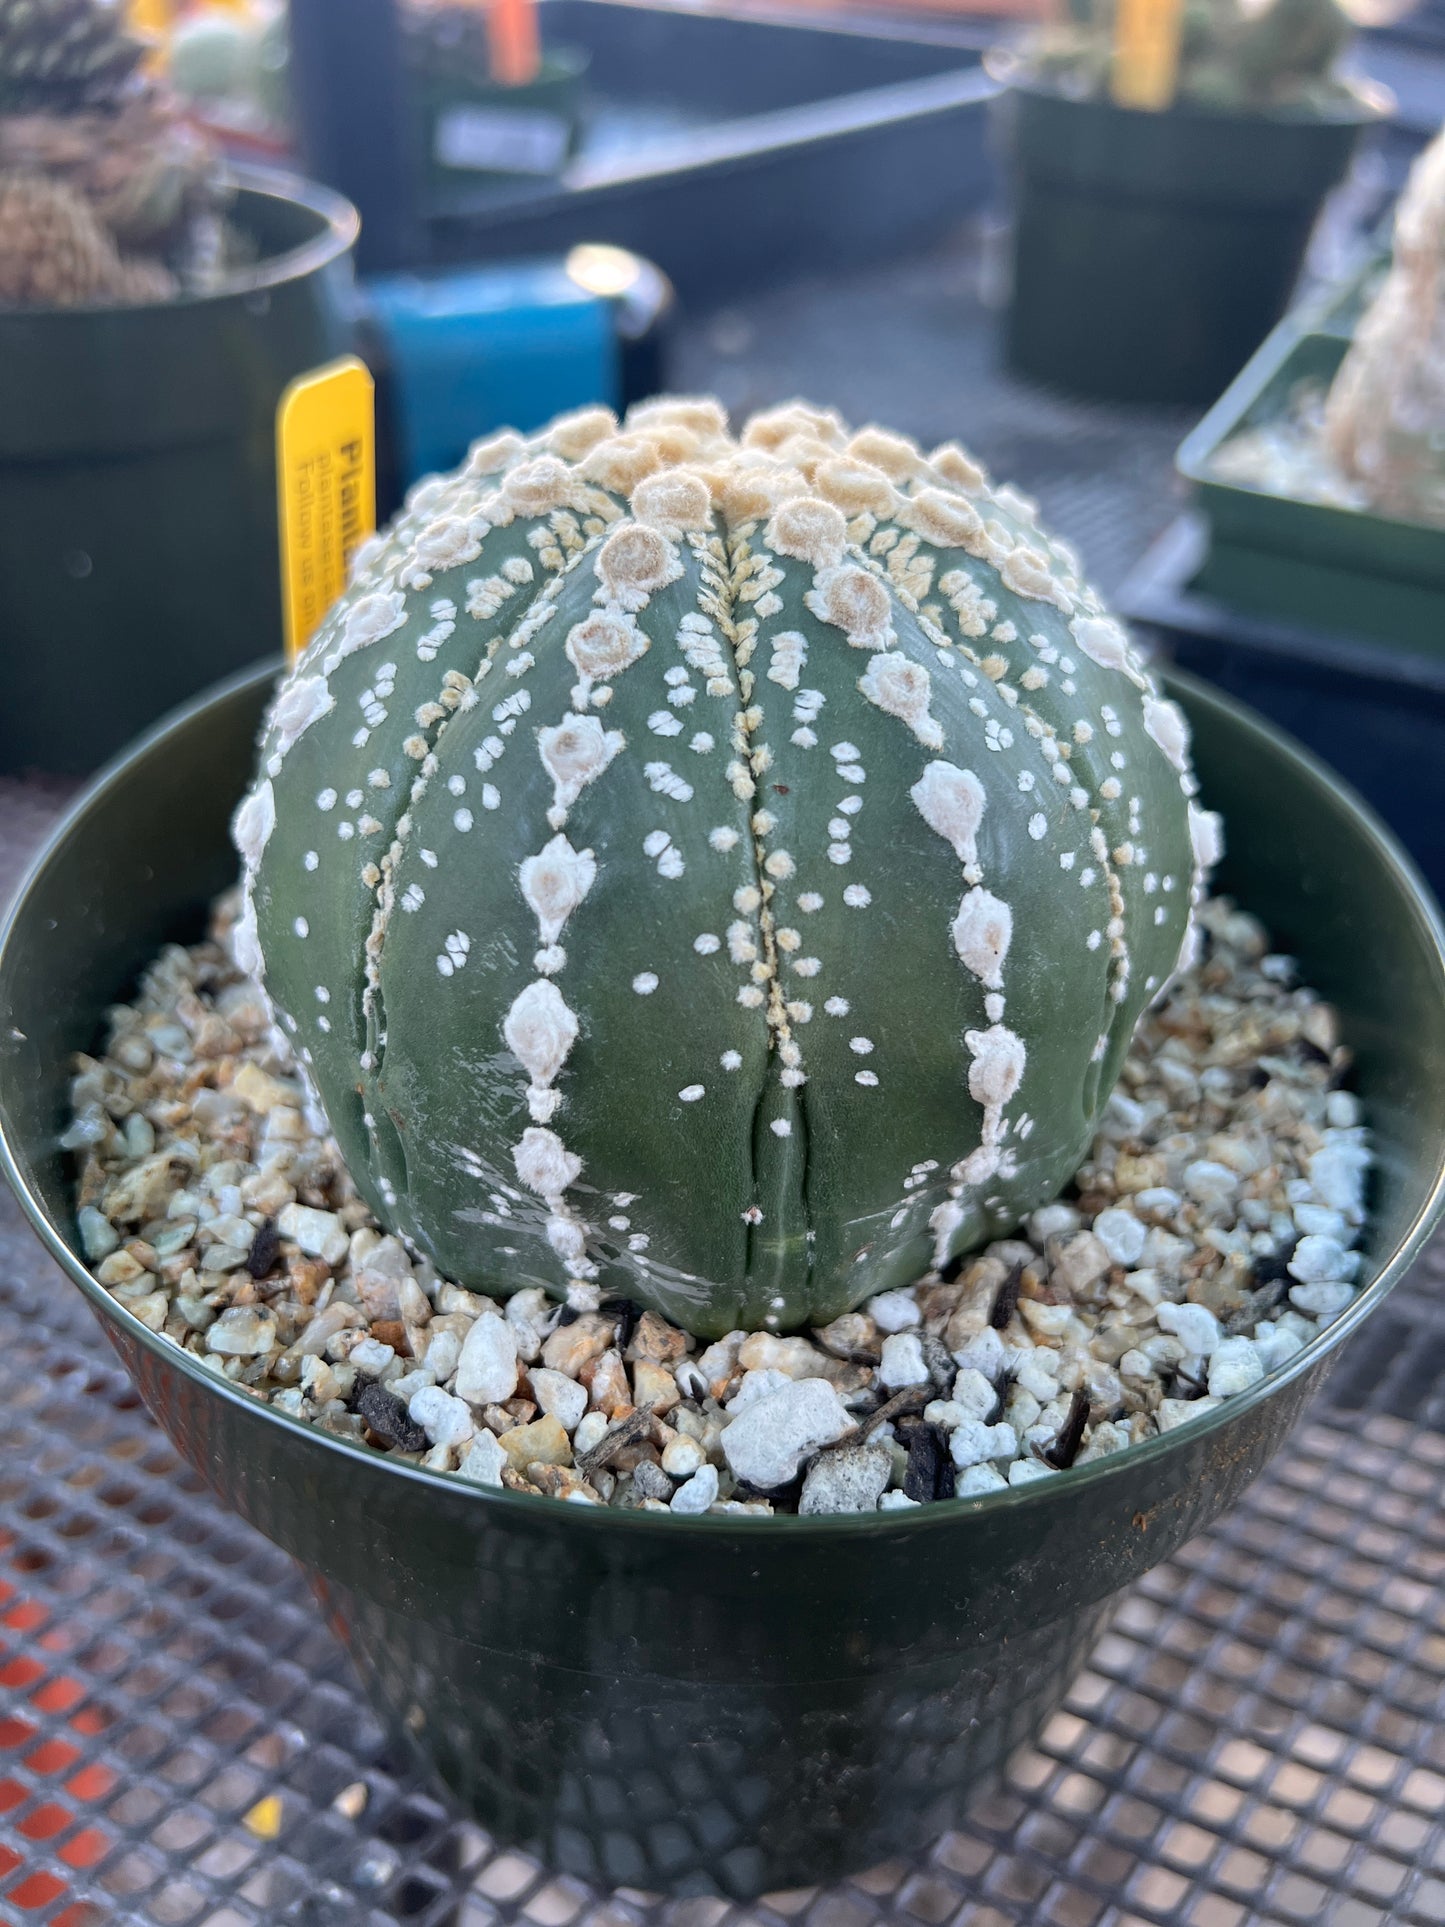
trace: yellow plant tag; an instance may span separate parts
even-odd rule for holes
[[[345,585],[351,557],[361,542],[375,530],[375,457],[374,384],[366,366],[350,354],[293,381],[282,396],[277,415],[277,468],[284,622],[288,661],[295,662]]]
[[[164,38],[173,26],[176,9],[175,0],[129,0],[127,11],[127,22],[132,31],[145,35]]]
[[[1117,0],[1111,83],[1112,98],[1123,107],[1158,111],[1170,106],[1176,90],[1184,8],[1182,0]]]

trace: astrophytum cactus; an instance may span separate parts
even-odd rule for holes
[[[1175,969],[1214,821],[1193,807],[1183,717],[1155,691],[1067,552],[955,445],[933,450],[797,406],[755,418],[735,442],[713,402],[671,401],[635,409],[620,430],[602,409],[570,416],[529,442],[506,433],[476,447],[459,474],[419,485],[397,522],[359,555],[352,585],[276,698],[236,832],[247,870],[238,959],[263,978],[363,1193],[379,1217],[452,1278],[496,1295],[537,1284],[581,1307],[613,1293],[652,1306],[699,1334],[821,1321],[1010,1226],[1065,1182],[1085,1151],[1141,1010]]]

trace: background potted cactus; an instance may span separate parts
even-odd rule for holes
[[[407,0],[400,9],[425,171],[435,186],[456,191],[523,187],[556,178],[573,154],[580,134],[581,94],[589,56],[579,48],[541,46],[534,0],[504,0],[483,9],[470,0]]]
[[[1016,53],[994,56],[990,65],[1009,84],[1004,105],[1013,164],[1012,290],[1006,325],[1006,359],[1017,373],[1089,396],[1159,404],[1208,402],[1226,386],[1286,307],[1324,198],[1346,173],[1362,131],[1388,103],[1381,89],[1343,79],[1335,66],[1351,29],[1338,0],[1276,0],[1247,8],[1237,0],[1203,0],[1201,5],[1164,7],[1159,17],[1164,56],[1131,49],[1127,26],[1141,9],[1103,4],[1087,18],[1041,30]]]
[[[340,198],[280,176],[228,172],[156,78],[112,0],[0,0],[0,613],[12,686],[0,717],[0,766],[86,770],[160,710],[218,673],[264,654],[279,641],[273,442],[274,407],[288,380],[348,346],[348,263],[357,217]],[[66,702],[78,677],[90,691],[85,705]],[[69,711],[64,731],[52,727],[61,706]]]

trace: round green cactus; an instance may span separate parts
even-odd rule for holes
[[[539,1285],[581,1307],[622,1294],[703,1335],[824,1320],[1011,1226],[1065,1182],[1085,1152],[1141,1011],[1177,966],[1214,820],[1193,808],[1184,719],[1153,688],[1066,549],[1039,532],[1031,506],[950,444],[934,451],[797,406],[754,418],[735,441],[716,403],[672,400],[635,409],[621,430],[603,409],[567,417],[530,442],[508,433],[478,446],[457,476],[427,481],[358,559],[352,587],[276,697],[236,834],[247,868],[240,960],[263,978],[362,1191],[379,1217],[453,1278],[495,1295]]]

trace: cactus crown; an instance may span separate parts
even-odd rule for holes
[[[712,401],[667,401],[634,409],[622,429],[600,408],[564,418],[530,443],[508,433],[478,445],[459,474],[419,485],[396,523],[358,555],[352,587],[276,697],[263,738],[258,783],[236,818],[248,878],[239,957],[265,980],[362,1190],[379,1216],[455,1278],[496,1294],[539,1284],[581,1306],[618,1291],[703,1334],[823,1319],[1010,1225],[1067,1179],[1084,1152],[1141,1010],[1176,966],[1213,820],[1193,808],[1183,716],[1158,695],[1067,551],[954,444],[934,450],[797,405],[753,418],[736,441]]]

